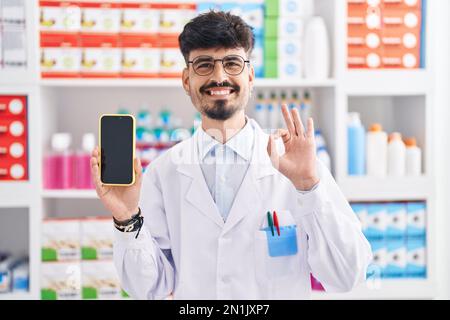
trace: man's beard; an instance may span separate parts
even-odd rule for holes
[[[204,106],[202,109],[203,113],[209,118],[216,120],[220,120],[223,121],[228,119],[232,117],[239,109],[238,107],[234,106],[229,106],[227,109],[226,105],[227,101],[225,100],[218,100],[214,102],[214,106],[210,108],[211,107]]]

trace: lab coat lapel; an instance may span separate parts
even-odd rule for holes
[[[255,129],[255,142],[251,161],[249,167],[237,194],[234,201],[223,230],[222,235],[234,228],[244,217],[256,214],[261,210],[262,201],[267,195],[262,188],[261,183],[264,178],[271,176],[277,172],[271,163],[267,151],[268,135],[264,133],[256,123],[252,119],[252,125]]]
[[[182,184],[188,186],[186,190],[182,190],[182,194],[185,194],[185,200],[191,204],[203,214],[214,222],[220,227],[224,227],[224,222],[216,206],[208,188],[199,164],[198,155],[198,146],[197,142],[198,136],[197,130],[194,135],[190,140],[188,144],[183,147],[178,154],[178,161],[177,171],[182,174],[182,179],[191,179],[190,183]]]

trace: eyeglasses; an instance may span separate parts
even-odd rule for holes
[[[241,74],[245,66],[245,63],[250,63],[250,60],[244,60],[244,58],[238,55],[229,55],[219,59],[215,59],[210,56],[198,56],[193,60],[188,62],[188,64],[192,63],[193,71],[198,75],[202,76],[206,76],[212,74],[214,70],[216,61],[221,61],[224,71],[228,74],[234,76]]]

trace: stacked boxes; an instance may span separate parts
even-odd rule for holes
[[[28,180],[28,143],[27,96],[0,95],[0,181],[23,181]]]
[[[303,51],[303,41],[304,27],[307,20],[313,13],[313,2],[306,0],[267,0],[266,5],[264,51],[265,55],[264,59],[265,71],[265,77],[270,78],[301,78],[303,71],[302,59]]]
[[[252,0],[247,3],[229,2],[200,2],[197,7],[197,13],[199,14],[207,12],[210,10],[220,10],[232,13],[232,14],[240,16],[244,21],[252,27],[255,38],[254,49],[250,58],[251,63],[254,68],[256,77],[264,77],[264,35],[266,31],[264,23],[265,20],[264,15],[264,11],[265,5],[263,0]]]
[[[361,221],[363,232],[371,244],[374,260],[368,271],[367,277],[396,278],[426,278],[426,234],[425,230],[426,226],[425,220],[426,210],[426,206],[424,202],[395,202],[393,203],[355,203],[351,204],[353,210]]]
[[[43,78],[62,77],[106,77],[110,78],[121,77],[131,78],[142,77],[146,78],[157,77],[178,77],[185,66],[184,60],[179,50],[177,38],[186,23],[195,15],[197,5],[189,3],[174,3],[150,2],[141,0],[133,1],[65,1],[50,0],[40,1],[41,49],[41,72]]]
[[[421,0],[396,1],[386,0],[372,1],[368,0],[347,0],[348,6],[348,68],[367,68],[371,69],[388,68],[403,69],[424,68],[424,32],[425,24],[423,20],[425,7],[425,1]]]
[[[13,71],[26,69],[27,65],[26,34],[25,1],[26,0],[0,0],[0,70],[9,70]]]
[[[112,260],[113,254],[113,227],[111,218],[85,218],[83,219],[48,219],[44,221],[42,239],[42,253],[41,298],[45,300],[68,299],[120,299],[128,296],[121,288],[118,277]]]

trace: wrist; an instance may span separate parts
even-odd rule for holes
[[[295,181],[293,181],[293,183],[296,189],[300,191],[308,191],[312,189],[319,181],[319,179],[317,176],[313,176],[311,177],[305,178],[301,178]]]
[[[117,214],[113,214],[113,217],[116,222],[121,223],[126,223],[130,221],[139,211],[139,207],[136,207],[134,210],[126,212],[125,214],[122,212]]]

